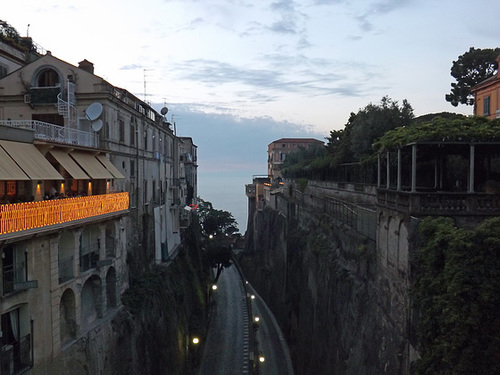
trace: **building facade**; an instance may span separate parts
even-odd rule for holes
[[[313,146],[320,146],[324,145],[324,142],[311,138],[282,138],[272,142],[268,146],[268,175],[274,180],[282,178],[281,170],[281,166],[289,153],[302,149],[307,149]]]
[[[486,117],[490,119],[500,118],[500,70],[497,69],[497,74],[474,86],[471,90],[471,92],[474,96],[474,115]],[[500,55],[495,61],[500,62]]]
[[[184,156],[197,148],[192,141],[188,144],[174,134],[172,125],[149,105],[124,89],[116,87],[94,74],[93,64],[85,59],[75,66],[56,58],[49,53],[23,61],[20,55],[13,59],[11,50],[1,54],[0,61],[6,72],[0,79],[0,235],[1,270],[0,286],[1,344],[0,358],[2,374],[15,374],[53,360],[66,348],[120,309],[120,295],[128,286],[129,281],[143,269],[171,258],[181,242],[181,223],[186,226],[186,198],[190,196],[190,203],[196,202],[196,159]],[[180,183],[187,180],[185,172],[189,170],[189,183]]]

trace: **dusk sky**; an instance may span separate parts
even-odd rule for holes
[[[243,184],[251,182],[253,174],[266,174],[267,145],[280,137],[313,137],[324,140],[330,130],[343,128],[350,114],[386,96],[401,103],[406,98],[412,106],[416,115],[445,111],[472,114],[472,108],[465,106],[454,107],[443,99],[454,79],[449,75],[452,62],[471,47],[480,48],[499,48],[500,32],[497,19],[500,12],[500,0],[387,0],[383,1],[353,0],[280,0],[276,1],[244,0],[129,0],[83,1],[20,0],[3,4],[0,18],[14,27],[23,36],[30,35],[37,44],[58,58],[75,65],[84,58],[95,64],[95,74],[151,103],[159,111],[164,104],[169,108],[169,120],[175,121],[178,135],[190,136],[199,147],[199,195],[217,208],[233,212],[243,234],[246,228],[246,200]]]

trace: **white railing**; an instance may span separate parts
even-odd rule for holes
[[[26,129],[33,129],[35,132],[35,138],[37,139],[54,142],[90,147],[99,147],[99,138],[98,134],[79,130],[34,120],[0,120],[0,125]]]

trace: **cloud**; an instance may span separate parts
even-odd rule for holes
[[[384,0],[380,1],[377,1],[369,5],[367,9],[363,12],[354,18],[358,21],[360,27],[363,31],[368,32],[374,30],[374,26],[372,20],[372,18],[378,15],[382,15],[390,13],[395,11],[400,8],[407,6],[412,0]]]
[[[130,70],[143,69],[143,67],[142,65],[134,64],[128,64],[130,65],[125,65],[119,68],[121,70]]]

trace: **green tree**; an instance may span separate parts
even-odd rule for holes
[[[343,132],[331,132],[331,136],[328,140],[327,148],[334,153],[334,159],[336,164],[348,162],[362,161],[368,158],[373,154],[372,145],[374,141],[388,131],[394,128],[408,126],[411,122],[413,118],[413,110],[410,104],[404,99],[401,106],[395,101],[386,96],[381,99],[379,106],[371,103],[356,113],[352,112]]]
[[[495,74],[499,64],[496,60],[500,53],[500,48],[490,49],[476,49],[472,47],[467,52],[459,56],[457,60],[453,62],[451,69],[451,75],[456,79],[456,83],[451,83],[451,93],[445,95],[445,99],[455,107],[459,104],[474,105],[474,99],[471,93],[471,88],[481,82]]]
[[[238,232],[237,222],[231,213],[227,211],[215,209],[211,202],[198,198],[199,202],[198,207],[198,214],[202,228],[202,234],[207,237],[211,235],[211,236],[215,237],[223,235],[231,235]]]
[[[226,211],[215,209],[211,202],[198,198],[198,215],[200,219],[200,223],[202,228],[202,234],[205,238],[205,247],[207,259],[211,267],[216,269],[216,274],[213,282],[216,284],[223,269],[231,266],[232,252],[232,247],[228,240],[231,235],[238,232],[237,223],[232,214]]]

